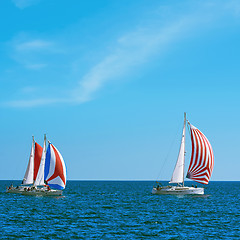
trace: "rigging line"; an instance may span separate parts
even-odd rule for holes
[[[175,135],[175,136],[171,144],[168,152],[165,158],[158,174],[157,178],[156,179],[156,183],[162,173],[162,171],[169,157],[171,151],[175,142],[176,142],[176,140],[179,135],[179,132],[182,130],[178,130],[182,128],[181,127],[182,123],[179,123],[179,125],[177,129],[178,129],[176,134]]]

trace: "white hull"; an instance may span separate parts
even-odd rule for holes
[[[24,190],[22,189],[10,188],[12,189],[7,189],[6,192],[9,193],[17,193],[21,194]]]
[[[50,189],[52,190],[42,190],[42,191],[40,190],[24,191],[20,194],[24,195],[40,196],[61,196],[62,194],[62,190],[54,190]]]
[[[49,190],[46,188],[34,189],[26,188],[20,187],[22,188],[15,188],[7,189],[6,193],[15,193],[24,195],[41,196],[61,196],[62,194],[62,190],[55,190],[51,189]]]
[[[204,193],[204,188],[187,187],[169,186],[165,186],[167,187],[163,187],[155,188],[155,186],[152,190],[152,194],[160,194],[167,195],[165,194],[172,195],[187,195],[194,194],[203,195]]]

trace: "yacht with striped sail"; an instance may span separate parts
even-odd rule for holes
[[[212,148],[209,141],[203,133],[198,129],[191,124],[186,118],[186,113],[184,113],[184,123],[181,142],[180,148],[177,161],[170,181],[170,184],[174,183],[178,185],[160,186],[155,187],[151,190],[153,194],[204,194],[204,187],[191,186],[193,187],[184,186],[184,176],[185,154],[185,136],[186,124],[188,124],[190,131],[191,137],[192,151],[190,161],[186,177],[198,183],[204,184],[208,184],[210,178],[213,170],[214,162],[214,157]]]
[[[27,168],[21,185],[16,187],[11,186],[7,188],[7,192],[12,193],[19,193],[25,195],[40,195],[57,196],[62,195],[62,190],[65,189],[66,181],[66,167],[62,156],[55,146],[50,142],[48,140],[48,146],[46,149],[46,136],[45,134],[43,148],[33,139],[32,143],[31,152]]]

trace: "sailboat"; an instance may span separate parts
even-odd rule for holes
[[[184,113],[184,123],[182,135],[180,148],[177,160],[170,182],[170,184],[174,183],[178,185],[160,186],[158,185],[152,189],[152,194],[176,194],[174,195],[183,194],[204,194],[204,188],[195,186],[190,187],[188,186],[184,186],[184,176],[185,154],[185,137],[186,123],[189,126],[191,135],[192,150],[190,162],[187,173],[186,177],[198,183],[204,184],[208,184],[213,170],[214,162],[214,157],[212,148],[209,141],[203,133],[198,129],[191,124],[186,118],[186,113]]]
[[[46,136],[45,134],[43,149],[37,142],[36,143],[33,136],[31,151],[29,160],[27,168],[21,185],[16,187],[11,186],[7,188],[7,193],[19,193],[24,195],[57,196],[62,195],[63,188],[65,190],[66,180],[66,167],[62,156],[55,146],[50,142],[48,140],[48,146],[46,149]]]

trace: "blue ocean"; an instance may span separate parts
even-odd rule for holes
[[[152,195],[151,192],[154,182],[148,181],[68,181],[63,196],[59,197],[46,197],[24,196],[15,194],[5,193],[6,185],[10,185],[12,181],[4,181],[0,181],[0,213],[1,239],[240,239],[240,182],[210,182],[205,191],[205,195],[201,196],[184,196]],[[13,185],[20,184],[20,181],[13,181]]]

